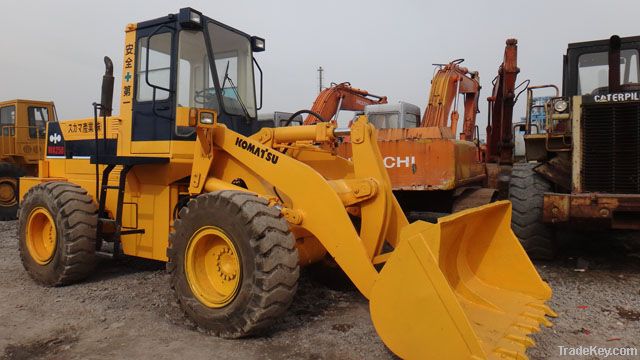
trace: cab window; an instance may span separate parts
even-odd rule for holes
[[[608,92],[608,52],[599,52],[595,53],[589,53],[583,54],[578,57],[578,93],[581,95],[595,94],[600,91]],[[620,80],[621,84],[638,83],[639,59],[639,54],[637,49],[627,49],[620,52]]]
[[[37,107],[33,106],[28,108],[28,114],[29,136],[32,138],[43,138],[45,135],[45,130],[46,124],[49,120],[49,113],[48,108],[44,107]]]
[[[138,102],[151,101],[154,99],[153,93],[155,89],[149,85],[146,80],[147,72],[149,83],[168,89],[170,88],[171,50],[171,43],[172,37],[170,32],[154,35],[151,38],[145,37],[140,38],[138,44],[139,49],[137,64],[138,69],[137,74],[137,96],[136,98]],[[170,95],[168,91],[156,88],[155,91],[155,100],[164,100],[168,99]],[[148,70],[147,68],[147,45],[149,48],[149,52]]]
[[[212,109],[218,111],[219,107],[212,76],[203,33],[200,31],[192,31],[184,30],[180,32],[179,39],[178,83],[177,91],[178,107],[191,107]]]
[[[418,115],[410,113],[405,113],[405,121],[406,123],[404,125],[405,128],[410,128],[417,127],[418,123]]]
[[[16,109],[14,105],[10,105],[12,106],[7,106],[0,108],[0,125],[2,129],[2,135],[4,136],[15,135],[15,127],[12,125],[15,125]]]
[[[368,114],[368,118],[369,122],[377,128],[381,129],[398,128],[400,127],[399,120],[399,112],[389,112],[387,113]]]

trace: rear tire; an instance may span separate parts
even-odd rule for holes
[[[0,163],[0,221],[14,220],[17,218],[18,206],[18,179],[25,175],[25,171],[15,164],[3,162],[4,163]]]
[[[182,208],[174,224],[174,231],[170,234],[167,267],[171,275],[171,286],[183,310],[200,326],[222,337],[235,338],[251,335],[265,329],[285,313],[295,294],[299,276],[298,255],[293,237],[286,222],[278,209],[268,206],[267,200],[241,191],[220,191],[200,195]]]
[[[555,231],[551,226],[542,222],[544,199],[544,193],[551,191],[551,184],[533,170],[538,164],[528,163],[516,163],[513,167],[509,187],[509,198],[512,203],[512,228],[524,248],[532,259],[550,260],[554,258],[557,250],[555,240]]]
[[[47,182],[33,187],[26,194],[19,210],[19,251],[23,265],[29,274],[36,282],[49,286],[67,285],[82,280],[92,272],[96,263],[95,252],[97,217],[97,207],[85,190],[79,186],[66,182]]]

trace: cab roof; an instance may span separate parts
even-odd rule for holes
[[[609,39],[603,39],[601,40],[594,40],[590,41],[578,42],[568,44],[568,49],[581,48],[585,47],[600,46],[605,46],[605,47],[609,45]],[[640,36],[633,36],[629,37],[620,37],[621,43],[625,43],[640,42]]]

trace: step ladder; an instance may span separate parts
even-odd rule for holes
[[[113,151],[109,153],[106,146],[107,136],[107,116],[101,112],[102,124],[102,137],[98,137],[98,110],[102,110],[102,105],[94,103],[95,155],[90,157],[90,163],[95,164],[96,198],[98,206],[96,237],[96,256],[113,259],[122,255],[122,247],[121,240],[122,236],[145,233],[144,229],[138,228],[137,211],[136,212],[136,223],[134,227],[126,227],[122,225],[123,210],[127,176],[132,169],[138,165],[165,164],[169,163],[169,157],[119,156]],[[117,199],[114,219],[110,217],[106,209],[108,190],[117,190]],[[118,182],[118,185],[109,185],[109,178],[116,166],[121,166]],[[100,165],[105,165],[102,171],[101,181],[99,181]],[[110,250],[108,244],[112,244]]]

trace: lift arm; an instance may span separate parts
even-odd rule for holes
[[[377,146],[375,128],[361,115],[353,123],[350,129],[340,130],[332,123],[319,123],[312,126],[265,128],[251,137],[245,137],[220,125],[200,126],[198,139],[201,143],[197,155],[210,160],[199,163],[197,168],[220,172],[205,185],[205,191],[221,190],[235,179],[242,179],[250,191],[267,198],[278,208],[291,226],[309,233],[322,245],[370,303],[371,316],[377,332],[390,349],[402,358],[503,358],[522,359],[525,351],[534,342],[526,335],[539,329],[539,324],[551,325],[544,315],[555,315],[544,303],[551,295],[551,289],[542,281],[510,228],[510,203],[499,202],[441,218],[437,224],[419,222],[409,225],[392,192],[390,181]],[[346,134],[350,136],[353,150],[352,162],[338,157],[325,148]],[[352,216],[360,217],[360,227],[354,226]],[[216,154],[207,156],[208,149]]]

